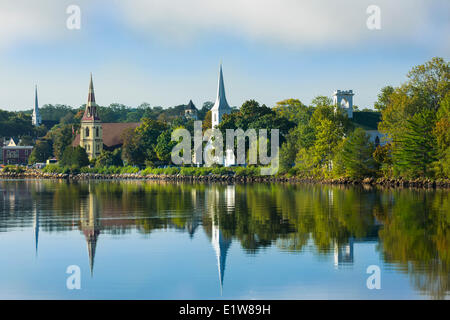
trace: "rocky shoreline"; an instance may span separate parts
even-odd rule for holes
[[[247,183],[309,183],[339,185],[359,185],[408,188],[425,188],[430,189],[439,188],[450,189],[450,180],[442,180],[420,179],[411,180],[380,178],[350,179],[346,178],[332,179],[325,179],[321,180],[295,177],[287,177],[267,176],[257,177],[247,176],[225,175],[187,176],[179,175],[142,175],[138,173],[120,174],[107,174],[85,173],[74,174],[52,173],[45,173],[35,170],[20,173],[14,172],[0,172],[0,179],[62,179],[74,181],[87,180],[144,180],[167,181],[206,182]]]

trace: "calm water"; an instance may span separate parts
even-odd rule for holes
[[[450,285],[450,191],[383,190],[321,186],[249,185],[216,185],[135,181],[66,183],[62,181],[0,181],[0,298],[112,299],[333,299],[367,299],[448,298]],[[66,268],[75,264],[81,268],[81,290],[68,290]],[[366,268],[376,264],[381,270],[381,290],[368,290]]]

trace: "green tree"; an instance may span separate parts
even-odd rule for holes
[[[370,136],[366,134],[364,130],[360,128],[358,128],[344,141],[341,153],[342,163],[348,176],[356,178],[361,178],[375,174],[376,170],[376,163],[372,156],[375,149],[374,144],[370,140]]]
[[[52,140],[54,154],[59,161],[61,159],[64,151],[68,146],[70,146],[73,140],[72,129],[72,125],[61,125],[61,124],[53,127],[47,134],[44,138]]]
[[[408,176],[406,177],[429,176],[432,174],[430,169],[432,164],[437,158],[436,140],[433,131],[435,115],[431,110],[425,110],[414,115],[412,119],[408,120],[404,131],[395,142],[397,147],[393,152],[394,168],[398,174]]]
[[[103,150],[100,155],[100,156],[96,158],[95,163],[96,167],[117,166],[123,166],[123,162],[121,156],[122,155],[121,148],[118,148],[111,152],[112,151]]]
[[[450,177],[450,93],[447,93],[443,100],[441,101],[439,109],[436,116],[436,122],[434,127],[433,132],[436,138],[437,144],[439,161],[436,164],[436,172],[439,177]]]
[[[141,136],[137,134],[135,129],[129,128],[123,132],[122,137],[123,141],[122,152],[122,157],[128,164],[137,165],[141,165],[145,163],[146,157],[146,153],[144,147],[142,142],[141,144]]]
[[[157,143],[155,147],[156,154],[159,160],[167,164],[170,163],[171,159],[171,152],[173,148],[177,143],[175,141],[171,141],[171,135],[173,130],[169,129],[160,134],[157,139]]]
[[[374,107],[377,110],[381,112],[382,111],[390,104],[390,97],[394,91],[395,89],[391,86],[386,86],[382,88],[380,93],[378,95],[378,100],[375,102]]]
[[[38,140],[35,145],[31,154],[29,158],[29,164],[33,164],[39,162],[44,162],[49,158],[52,156],[52,149],[51,142],[47,140]]]
[[[67,147],[64,151],[63,153],[60,161],[61,165],[66,166],[74,166],[80,168],[89,165],[89,159],[87,154],[84,148],[78,146],[76,147]]]

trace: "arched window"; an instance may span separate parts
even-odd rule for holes
[[[96,131],[96,137],[100,136],[99,135],[99,129],[97,126]]]
[[[90,128],[86,127],[85,132],[85,136],[88,137],[89,137],[89,129]]]

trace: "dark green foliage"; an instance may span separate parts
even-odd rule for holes
[[[396,142],[397,147],[394,152],[394,166],[398,174],[410,177],[425,176],[430,176],[431,172],[431,164],[437,160],[437,143],[433,131],[435,120],[435,114],[431,111],[425,110],[414,115],[412,119],[408,120],[404,131]]]
[[[377,112],[363,111],[355,111],[357,112],[353,112],[353,117],[352,121],[355,125],[360,127],[366,130],[377,130],[378,124],[381,120],[381,113]]]
[[[11,112],[0,110],[0,137],[20,137],[25,135],[34,136],[35,134],[35,129],[31,121],[31,116],[26,114],[22,112]]]
[[[99,157],[98,156],[95,160],[95,165],[96,167],[117,166],[123,166],[123,162],[121,157],[122,153],[121,147],[113,151],[109,151],[103,150]]]
[[[54,154],[57,159],[61,159],[64,151],[68,146],[70,146],[73,140],[72,129],[72,125],[68,124],[69,125],[63,125],[59,124],[61,125],[54,126],[47,134],[45,138],[52,141]]]
[[[63,166],[70,166],[70,167],[74,166],[80,168],[89,165],[89,159],[86,152],[84,148],[83,148],[79,146],[75,147],[67,147],[63,153],[61,158],[60,163]]]
[[[52,145],[51,141],[45,140],[41,140],[37,141],[29,158],[29,164],[40,163],[44,162],[52,156]]]
[[[377,167],[375,160],[373,158],[373,153],[375,149],[374,144],[370,142],[370,137],[361,128],[357,128],[348,138],[343,144],[340,154],[345,173],[350,177],[361,178],[375,174]]]

